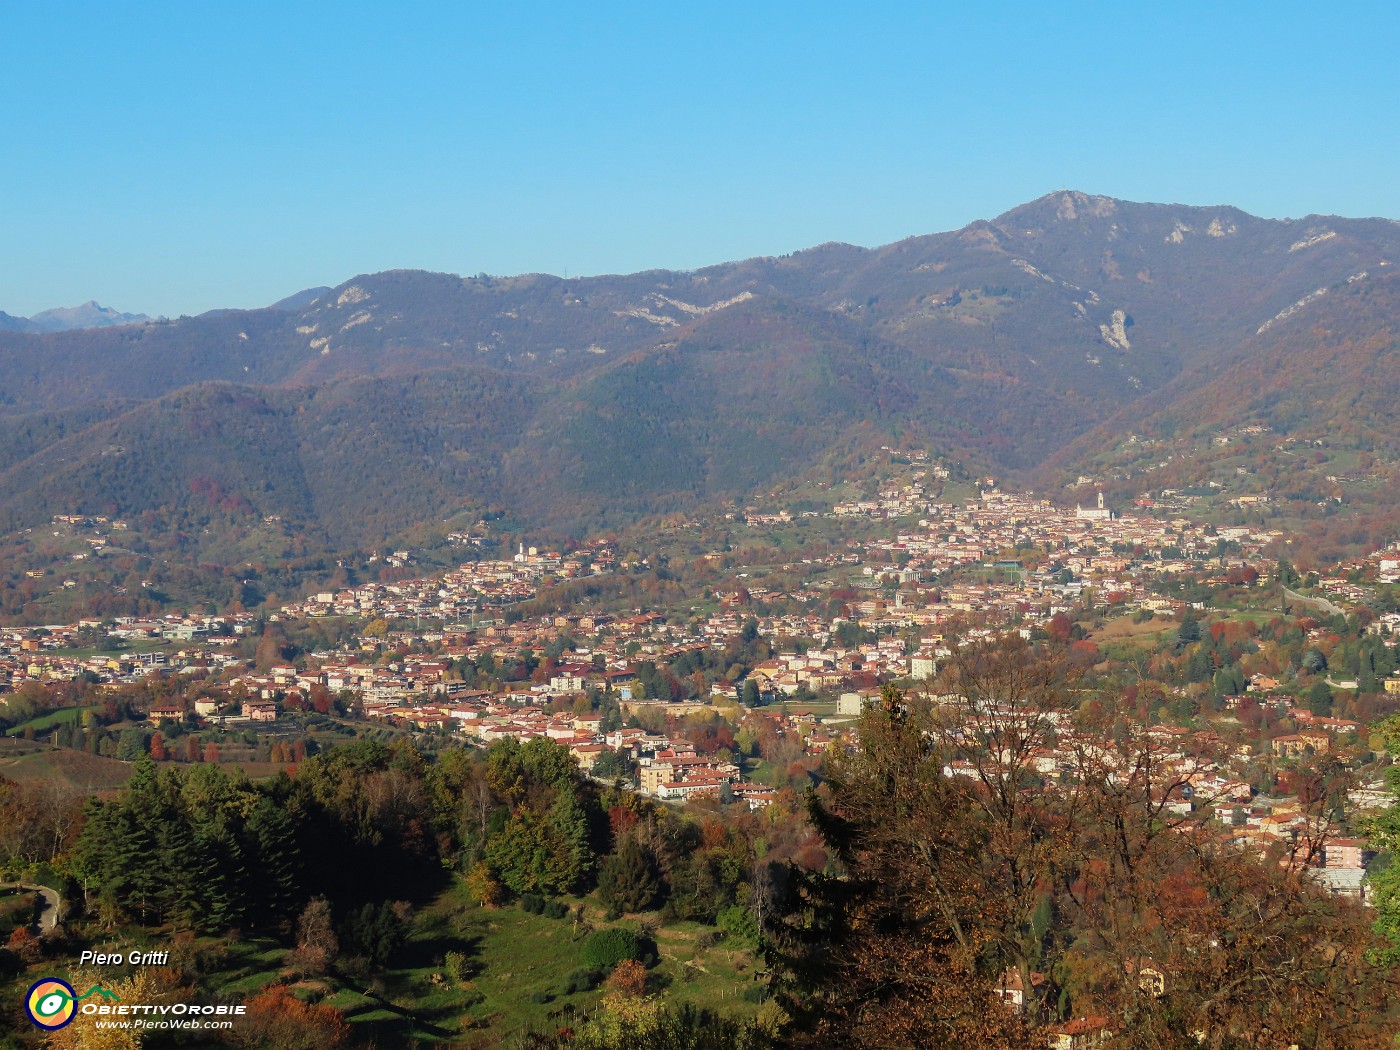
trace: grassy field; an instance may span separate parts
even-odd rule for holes
[[[627,917],[613,924],[604,920],[604,908],[593,898],[565,899],[571,916],[557,920],[512,906],[488,909],[473,904],[456,882],[415,915],[412,932],[392,969],[359,980],[340,974],[293,984],[296,994],[328,1002],[344,1012],[360,1034],[380,1046],[471,1044],[486,1036],[494,1041],[536,1028],[555,1027],[572,1017],[586,1016],[598,1006],[602,989],[569,991],[569,976],[584,968],[582,945],[591,930],[617,925],[638,929],[644,917]],[[736,1016],[754,1017],[760,1007],[742,997],[756,983],[754,954],[716,942],[713,928],[694,923],[681,923],[654,928],[658,958],[651,977],[657,992],[676,1002],[689,1002]],[[254,939],[231,947],[202,983],[210,989],[249,997],[271,982],[288,979],[286,949],[271,941]],[[467,979],[458,983],[447,974],[445,960],[448,952],[460,952],[466,958]],[[581,904],[586,912],[582,926],[574,920],[574,910]]]
[[[980,486],[972,482],[959,482],[949,481],[944,484],[939,500],[945,503],[960,503],[980,498]]]
[[[286,949],[273,940],[251,939],[241,941],[229,947],[215,970],[205,983],[210,989],[225,994],[250,997],[281,976]]]
[[[487,910],[473,905],[455,885],[421,914],[408,949],[410,965],[389,975],[385,982],[390,999],[398,992],[413,1000],[431,1023],[440,1027],[448,1017],[466,1018],[472,1029],[487,1029],[494,1035],[517,1033],[572,1013],[586,1014],[598,1004],[599,990],[567,992],[568,977],[583,967],[582,944],[590,929],[622,924],[636,930],[643,918],[629,917],[614,923],[604,922],[604,908],[591,898],[565,900],[572,910],[581,904],[585,910],[584,924],[527,913],[515,906]],[[652,980],[669,999],[691,1002],[738,1016],[753,1016],[759,1007],[740,998],[753,981],[752,953],[709,943],[714,929],[693,923],[654,927],[658,958]],[[441,972],[441,959],[451,950],[464,951],[475,970],[470,981],[458,988],[433,984],[433,974]],[[393,1019],[363,1012],[355,1019],[393,1025]]]
[[[1135,623],[1130,615],[1124,615],[1106,623],[1103,627],[1088,633],[1087,638],[1101,645],[1121,642],[1138,643],[1149,643],[1153,648],[1178,629],[1177,623],[1169,618],[1157,617],[1142,623]]]
[[[184,643],[173,642],[162,639],[141,639],[121,642],[119,648],[62,648],[48,651],[54,655],[78,659],[86,659],[96,656],[104,656],[119,659],[141,653],[160,651],[174,652],[181,648]]]
[[[761,968],[750,951],[729,948],[722,942],[707,945],[707,940],[714,932],[713,928],[696,923],[682,923],[656,929],[660,960],[656,968],[658,982],[665,985],[666,995],[678,1002],[689,1002],[733,1016],[752,1017],[758,1013],[758,1005],[742,998],[743,993],[755,985],[755,975]]]
[[[11,728],[6,735],[13,736],[21,736],[26,728],[32,728],[36,733],[44,731],[61,724],[72,724],[78,722],[86,711],[98,710],[98,705],[88,705],[53,710]]]
[[[836,714],[837,704],[833,701],[781,701],[772,706],[782,710],[786,715],[797,716],[809,714],[821,717],[828,717]]]
[[[76,788],[91,792],[112,790],[125,784],[131,774],[131,764],[116,759],[103,757],[68,748],[44,749],[15,756],[0,750],[0,775],[20,782],[52,778]]]
[[[569,975],[582,967],[581,941],[584,934],[570,919],[551,919],[512,907],[485,909],[473,905],[455,885],[423,912],[407,947],[406,966],[389,974],[385,981],[389,998],[411,994],[417,1011],[426,1011],[425,1020],[439,1027],[450,1023],[459,1030],[484,1029],[498,1035],[521,1031],[547,1022],[549,1013],[568,1005],[579,1011],[590,1009],[598,999],[597,991],[568,994],[564,989]],[[449,950],[465,954],[472,975],[460,986],[445,977],[442,961]],[[401,1028],[402,1022],[370,1013],[358,1014],[354,1019],[374,1022],[377,1031],[385,1025]]]
[[[47,743],[36,741],[28,741],[21,738],[11,738],[0,736],[0,763],[26,755],[50,750],[50,747]]]
[[[1226,618],[1233,620],[1250,621],[1262,626],[1278,619],[1289,621],[1295,618],[1294,614],[1285,615],[1276,608],[1274,609],[1231,609]]]

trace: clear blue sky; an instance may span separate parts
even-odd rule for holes
[[[580,274],[691,267],[840,240],[869,245],[964,225],[1063,187],[1137,200],[1236,205],[1267,217],[1327,213],[1400,217],[1400,81],[1393,54],[1400,26],[1392,5],[1252,4],[838,3],[402,3],[109,3],[15,3],[6,8],[0,67],[0,309],[19,315],[94,298],[110,306],[172,316],[222,306],[261,306],[301,288],[395,267],[501,274],[535,271]]]

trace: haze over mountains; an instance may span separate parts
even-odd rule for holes
[[[1070,480],[1105,450],[1150,429],[1161,441],[1250,421],[1302,436],[1347,422],[1385,458],[1400,451],[1393,396],[1400,224],[1384,219],[1261,220],[1233,208],[1143,204],[1060,191],[986,221],[869,250],[840,243],[694,270],[566,279],[541,274],[502,278],[392,270],[297,294],[268,309],[59,332],[0,332],[0,530],[31,526],[62,512],[133,514],[162,507],[196,523],[210,514],[279,515],[331,548],[389,540],[418,525],[493,508],[522,521],[574,531],[759,491],[788,476],[822,471],[889,440],[921,443],[982,470]]]

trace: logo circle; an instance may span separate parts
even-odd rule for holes
[[[59,978],[44,978],[31,986],[25,998],[25,1010],[31,1022],[39,1028],[52,1031],[62,1028],[72,1022],[76,1015],[76,993],[71,985]]]

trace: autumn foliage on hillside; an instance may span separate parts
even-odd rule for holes
[[[286,986],[276,985],[265,989],[247,1002],[247,1014],[238,1021],[235,1037],[237,1045],[278,1050],[333,1050],[350,1042],[351,1029],[342,1012],[329,1004],[312,1004],[296,998]]]

